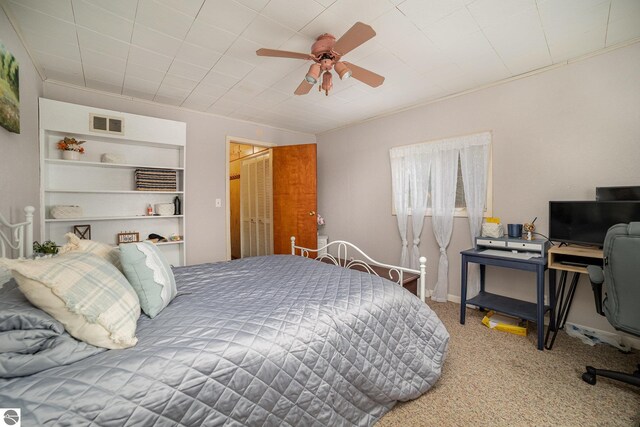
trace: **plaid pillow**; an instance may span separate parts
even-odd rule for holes
[[[0,263],[10,269],[19,287],[32,304],[46,312],[64,325],[69,334],[80,340],[96,346],[114,349],[134,346],[137,341],[135,333],[140,307],[137,295],[125,278],[113,265],[104,259],[90,253],[78,251],[73,251],[54,257],[35,260],[0,260]]]

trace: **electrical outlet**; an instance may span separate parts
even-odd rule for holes
[[[215,204],[216,208],[220,208],[222,206],[221,199],[220,200],[219,198],[215,200]]]

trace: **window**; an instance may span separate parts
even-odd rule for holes
[[[458,172],[456,192],[455,209],[454,217],[468,217],[466,206],[462,173],[462,166],[459,158],[458,165]],[[485,208],[484,217],[492,217],[492,191],[493,187],[492,176],[492,149],[489,152],[489,163],[487,183],[487,196],[485,204]],[[430,207],[428,208],[424,216],[431,216],[432,214]],[[392,196],[392,214],[396,215],[393,199],[393,193]],[[409,215],[411,215],[411,209],[409,209]],[[411,200],[409,200],[409,204],[411,207]],[[427,199],[430,201],[430,194]],[[428,201],[428,207],[431,204]]]

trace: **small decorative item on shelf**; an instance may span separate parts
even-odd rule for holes
[[[159,234],[152,233],[148,235],[148,240],[154,243],[154,244],[157,243],[167,242],[167,239]]]
[[[91,225],[74,225],[73,230],[74,234],[81,239],[90,240],[91,240]]]
[[[159,203],[154,206],[155,210],[155,214],[161,216],[170,216],[174,215],[175,207],[173,203]]]
[[[169,241],[181,241],[183,240],[183,236],[178,235],[174,234],[171,234],[169,237]]]
[[[139,242],[139,233],[137,232],[122,232],[117,234],[117,242],[118,244]]]
[[[35,258],[50,257],[58,253],[58,247],[55,242],[50,240],[46,240],[41,244],[37,241],[33,242],[33,252]]]
[[[57,149],[62,150],[62,159],[69,160],[80,160],[80,155],[84,153],[84,148],[80,145],[87,141],[79,141],[74,138],[65,137],[57,143]]]
[[[525,236],[526,240],[533,240],[533,235],[535,230],[535,226],[534,224],[537,219],[537,217],[530,223],[525,223],[523,227],[526,234]]]
[[[481,232],[481,237],[501,238],[504,234],[504,230],[503,226],[500,222],[500,218],[494,217],[488,217],[482,225]]]
[[[82,207],[73,205],[55,205],[51,207],[50,213],[52,218],[57,219],[79,218],[83,216],[83,211]]]
[[[180,215],[182,214],[181,207],[181,201],[179,197],[177,196],[176,195],[173,202],[174,206],[174,215]]]
[[[101,155],[100,160],[103,163],[107,163],[124,164],[125,160],[121,155],[113,153],[105,153]]]

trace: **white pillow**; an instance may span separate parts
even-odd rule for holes
[[[32,260],[12,260],[0,259],[0,265],[10,269],[19,287],[30,302],[62,323],[69,334],[80,340],[99,347],[118,349],[134,346],[137,342],[135,333],[140,311],[138,296],[122,274],[110,263],[94,254],[78,251],[74,251],[54,257]]]
[[[91,240],[81,239],[73,233],[68,233],[64,236],[67,238],[67,243],[60,248],[59,254],[63,254],[74,251],[78,251],[91,253],[107,260],[122,272],[122,267],[120,261],[120,257],[119,248],[103,243]]]

